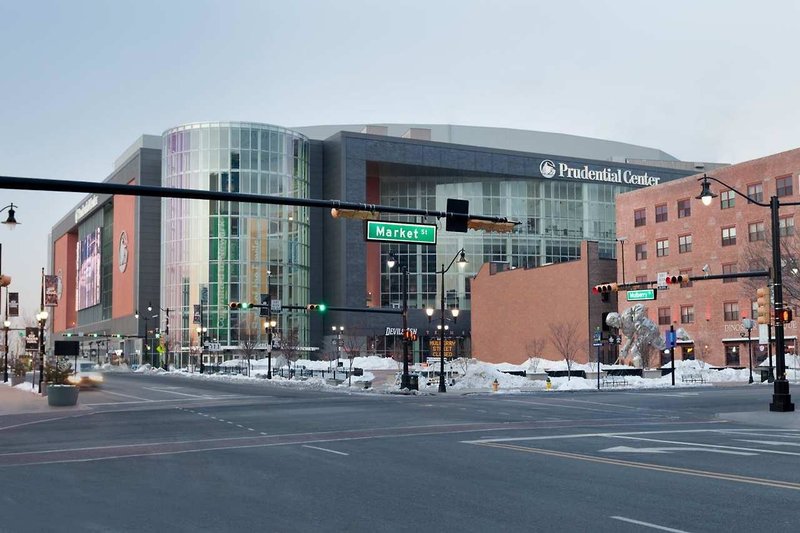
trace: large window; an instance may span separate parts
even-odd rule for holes
[[[776,178],[776,195],[779,197],[789,196],[793,194],[792,177],[791,175]]]
[[[678,218],[683,218],[691,216],[691,205],[689,199],[682,199],[677,202]]]
[[[730,246],[736,244],[736,229],[735,225],[730,227],[726,227],[721,229],[722,239],[722,246]]]
[[[724,321],[735,321],[739,319],[739,309],[738,302],[723,302]]]
[[[667,239],[656,240],[656,247],[657,257],[663,257],[669,255],[669,240]]]
[[[667,204],[661,204],[655,206],[655,219],[656,223],[665,222],[668,220],[668,215]]]
[[[635,257],[637,261],[642,260],[647,260],[647,254],[646,243],[637,243],[635,246]]]
[[[684,235],[678,237],[679,243],[679,253],[687,253],[692,251],[692,235]]]
[[[721,204],[721,209],[726,209],[731,208],[735,206],[735,192],[732,190],[726,190],[721,192],[720,196]]]
[[[738,346],[734,345],[726,344],[725,347],[725,354],[726,366],[739,366],[740,362],[740,356]]]
[[[634,223],[635,227],[638,227],[646,225],[646,210],[643,208],[641,209],[634,210]]]
[[[694,323],[694,305],[681,305],[681,324],[689,324]]]
[[[782,237],[791,236],[795,234],[794,227],[794,219],[791,215],[787,217],[783,217],[779,219],[779,235]]]
[[[658,325],[669,325],[671,322],[671,313],[669,307],[658,307]]]
[[[737,272],[737,267],[735,263],[731,263],[727,264],[722,264],[722,274],[733,274]],[[733,283],[739,280],[736,278],[727,278],[723,279],[723,283]]]
[[[747,194],[750,199],[757,202],[763,202],[763,186],[761,183],[759,183],[748,185],[747,190]]]
[[[759,222],[755,222],[748,225],[748,233],[749,241],[752,242],[761,241],[765,240],[765,231],[764,222],[763,221]]]
[[[81,310],[96,305],[100,302],[101,274],[101,247],[100,228],[96,228],[77,243],[76,260],[77,273],[76,294],[76,309]]]

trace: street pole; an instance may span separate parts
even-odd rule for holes
[[[445,268],[443,263],[442,265],[441,278],[441,289],[440,310],[441,314],[440,316],[441,320],[440,349],[440,377],[438,391],[442,393],[446,392],[446,388],[444,371],[445,345],[445,291],[444,280]]]
[[[600,367],[601,347],[598,343],[597,350],[597,389],[599,392],[600,388]]]
[[[754,382],[753,375],[752,347],[751,342],[751,328],[747,328],[748,340],[748,344],[749,366],[749,383],[751,384]]]
[[[782,266],[780,256],[779,211],[779,201],[777,196],[772,196],[770,203],[772,230],[772,246],[774,297],[773,317],[775,330],[776,344],[776,378],[774,382],[773,400],[770,406],[770,411],[779,412],[787,412],[794,411],[794,405],[791,401],[789,390],[789,385],[786,375],[785,359],[784,330],[783,323],[779,316],[778,310],[783,309]]]
[[[403,334],[402,338],[403,352],[403,371],[401,379],[401,389],[410,389],[408,337],[408,325],[407,321],[408,315],[408,270],[406,266],[402,264],[402,295],[403,299],[402,322]]]
[[[772,342],[773,338],[772,333],[772,325],[767,323],[768,335],[768,379],[767,377],[768,382],[772,383],[774,382],[773,361]]]
[[[672,386],[675,386],[675,370],[674,359],[675,337],[674,324],[670,324],[670,343],[669,341],[670,348],[671,370],[671,382]]]

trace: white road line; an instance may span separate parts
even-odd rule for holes
[[[314,446],[308,445],[302,445],[302,447],[309,448],[313,449],[327,452],[345,456],[349,456],[349,454],[347,453],[337,451],[329,449]]]
[[[100,393],[124,397],[129,398],[131,398],[147,402],[153,401],[153,400],[145,398],[138,397],[136,396],[119,393],[104,390]]]
[[[800,453],[765,449],[761,448],[751,448],[731,446],[718,445],[698,443],[655,439],[637,437],[621,435],[609,435],[610,438],[662,443],[669,444],[678,445],[699,446],[711,448],[736,450],[770,454],[797,456],[800,456]]]
[[[545,406],[551,408],[561,408],[572,409],[585,410],[595,412],[609,413],[607,409],[602,409],[569,405],[562,404],[553,402],[539,402],[523,400],[504,400],[504,401],[520,403],[526,404],[530,406]]]
[[[623,405],[610,403],[598,402],[583,400],[560,398],[559,401],[565,401],[585,403],[604,406],[637,410],[642,409],[642,408],[634,406]]]
[[[614,432],[570,434],[564,435],[535,436],[533,437],[516,437],[495,439],[489,442],[537,441],[542,440],[551,440],[598,437],[614,437],[624,435],[641,435],[664,434],[693,433],[713,432],[716,430],[706,429],[693,429],[691,430],[664,430],[637,432]],[[460,442],[469,444],[480,443],[486,443],[486,440],[470,440]],[[708,422],[711,423],[719,423],[717,422]]]
[[[625,522],[663,531],[666,531],[676,533],[689,533],[688,531],[682,530],[666,527],[651,523],[636,520],[624,517],[618,516],[610,516],[610,518]]]
[[[203,395],[184,393],[166,389],[162,388],[152,387],[144,387],[145,389],[150,390],[183,396],[195,398],[208,398],[208,395]]]
[[[779,446],[800,447],[800,443],[793,442],[779,441],[758,440],[744,439],[737,439],[738,441],[756,444],[770,445]]]

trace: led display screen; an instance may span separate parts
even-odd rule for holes
[[[100,248],[101,240],[99,227],[77,242],[77,252],[76,256],[77,270],[76,297],[76,309],[81,310],[96,305],[100,303],[100,294],[101,266]]]

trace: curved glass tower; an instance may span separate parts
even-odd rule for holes
[[[284,305],[307,305],[309,296],[309,225],[308,208],[277,205],[178,199],[162,199],[161,259],[162,279],[161,305],[170,311],[170,349],[185,354],[198,352],[198,326],[207,327],[207,340],[219,343],[221,351],[206,352],[208,362],[217,362],[230,357],[242,346],[262,346],[266,339],[263,317],[259,317],[259,310],[231,311],[228,304],[232,301],[259,303],[261,294],[269,294]],[[257,123],[214,122],[180,125],[163,133],[162,184],[167,187],[306,198],[309,190],[309,142],[305,136],[281,127]],[[272,317],[278,321],[274,336],[296,346],[308,346],[308,319],[305,312],[285,311]]]

